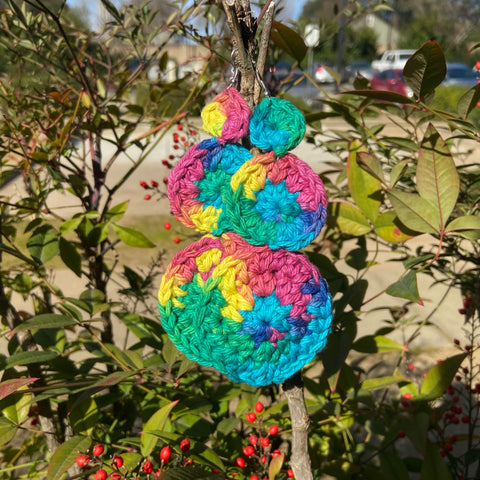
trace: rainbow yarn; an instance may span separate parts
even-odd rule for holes
[[[227,88],[221,93],[214,97],[211,103],[205,106],[201,113],[204,130],[213,136],[218,138],[219,143],[228,142],[235,143],[248,134],[249,122],[251,114],[249,107],[235,88]]]
[[[206,233],[212,233],[218,235],[226,231],[231,231],[232,227],[224,206],[221,193],[222,189],[229,183],[232,176],[251,156],[249,151],[237,144],[219,143],[217,139],[207,139],[189,149],[172,171],[169,178],[167,192],[172,211],[185,226]]]
[[[317,352],[325,346],[331,323],[331,299],[324,281],[317,270],[303,254],[280,249],[273,250],[266,246],[252,246],[233,232],[217,237],[207,235],[176,254],[163,277],[159,293],[160,312],[163,327],[175,345],[190,358],[205,366],[212,366],[234,381],[258,386],[282,382],[314,358]]]
[[[158,298],[162,325],[176,347],[191,359],[205,366],[214,367],[232,380],[257,386],[283,382],[315,357],[316,353],[324,348],[332,321],[332,301],[325,282],[318,271],[303,254],[293,251],[307,246],[319,233],[326,220],[327,200],[322,182],[307,164],[289,152],[302,140],[305,132],[305,122],[302,114],[288,101],[275,98],[264,99],[251,116],[246,104],[235,89],[228,88],[201,111],[205,130],[214,136],[189,149],[170,174],[167,191],[172,211],[182,223],[207,235],[176,254],[163,277]],[[265,152],[254,157],[237,142],[247,133],[249,125],[251,143]]]

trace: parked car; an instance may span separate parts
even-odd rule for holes
[[[395,92],[410,98],[413,96],[413,91],[406,83],[403,76],[403,71],[400,69],[389,69],[383,71],[377,72],[374,74],[370,81],[372,89],[377,90],[385,90]]]
[[[375,71],[372,67],[370,62],[362,60],[354,61],[350,63],[345,66],[345,71],[344,73],[345,81],[350,81],[354,79],[357,75],[361,75],[369,80],[371,80]]]
[[[447,63],[447,70],[445,79],[442,84],[446,86],[453,85],[461,85],[471,87],[477,84],[480,80],[479,76],[478,71],[473,69],[467,65],[463,63]]]
[[[326,64],[319,64],[315,70],[314,76],[316,81],[319,83],[323,84],[327,84],[334,83],[335,81],[332,75],[328,72],[326,68],[325,69]]]
[[[408,60],[415,52],[415,50],[407,49],[401,49],[399,50],[388,50],[384,52],[381,58],[372,61],[372,67],[376,70],[382,71],[389,69],[403,69],[405,65]]]

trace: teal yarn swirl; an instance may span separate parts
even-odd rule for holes
[[[274,97],[270,98],[265,98],[256,108],[253,113],[250,123],[250,137],[251,143],[264,151],[274,151],[277,156],[283,155],[297,146],[304,137],[306,128],[305,124],[305,120],[301,112],[289,101]]]

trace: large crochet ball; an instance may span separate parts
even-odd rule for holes
[[[235,88],[229,87],[213,98],[212,102],[206,105],[202,110],[201,115],[203,122],[203,129],[213,136],[218,138],[219,143],[229,142],[233,143],[237,142],[248,134],[251,111],[243,98]]]
[[[205,140],[189,149],[172,171],[169,177],[167,193],[172,211],[183,224],[204,233],[212,233],[217,235],[225,231],[231,231],[230,220],[226,214],[221,195],[221,190],[229,183],[232,176],[244,162],[251,158],[250,152],[238,144],[220,143],[214,138]]]
[[[273,250],[266,246],[252,246],[236,234],[225,234],[220,237],[206,236],[176,254],[163,277],[159,293],[159,306],[162,326],[178,349],[191,359],[205,366],[214,367],[232,380],[258,386],[282,382],[313,360],[317,352],[324,348],[331,323],[331,298],[325,282],[317,270],[303,254],[284,250]]]
[[[229,188],[222,189],[222,198],[233,231],[255,245],[267,245],[273,248],[284,248],[290,250],[297,250],[305,247],[317,237],[326,220],[327,212],[327,200],[323,184],[319,177],[307,164],[290,153],[278,158],[272,153],[256,156],[245,162],[231,178]]]

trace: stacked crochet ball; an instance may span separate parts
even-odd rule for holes
[[[306,124],[300,112],[288,101],[266,97],[251,115],[246,103],[235,89],[229,87],[204,108],[202,115],[205,131],[215,136],[191,148],[175,167],[169,178],[168,193],[173,213],[187,226],[207,235],[176,254],[163,277],[159,293],[159,307],[163,327],[178,349],[202,365],[212,366],[233,380],[257,386],[282,382],[313,359],[325,345],[331,322],[331,299],[325,282],[306,256],[293,251],[307,246],[317,235],[325,222],[327,202],[322,182],[309,166],[289,152],[303,139]],[[255,157],[238,143],[249,131],[251,143],[263,152]]]

